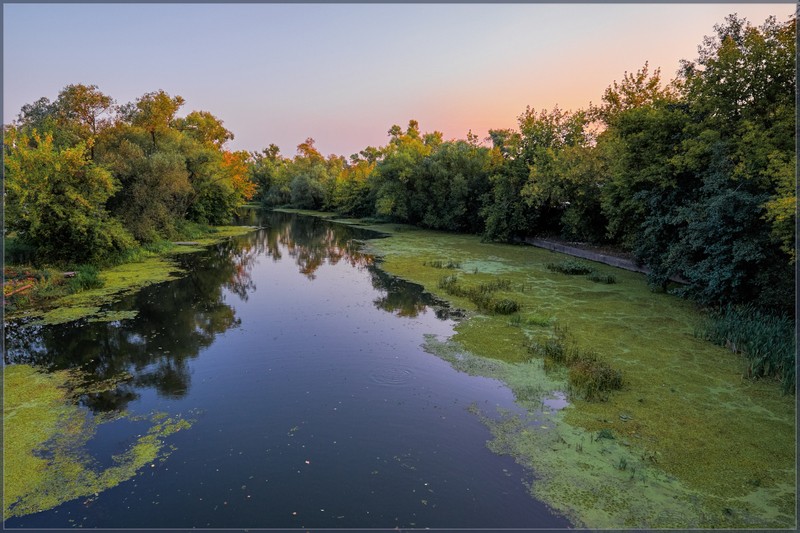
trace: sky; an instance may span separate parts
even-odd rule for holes
[[[778,4],[164,4],[3,4],[3,122],[13,122],[23,105],[44,97],[54,100],[61,89],[70,84],[95,85],[121,105],[160,88],[186,100],[178,115],[201,110],[214,114],[235,136],[226,146],[232,150],[259,151],[274,142],[285,156],[294,155],[296,146],[311,136],[322,153],[348,156],[368,146],[385,146],[391,126],[417,119],[423,132],[441,131],[446,139],[465,138],[469,129],[484,139],[491,128],[514,128],[525,108],[576,110],[600,101],[605,88],[649,62],[651,70],[660,66],[663,78],[673,79],[682,59],[695,60],[698,46],[728,14],[736,12],[758,26],[771,14],[785,22],[795,10],[794,2]]]

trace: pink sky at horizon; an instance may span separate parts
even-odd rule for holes
[[[275,142],[285,155],[293,155],[296,146],[311,136],[322,153],[348,156],[370,145],[385,145],[389,128],[416,119],[422,131],[442,131],[446,139],[465,137],[469,129],[484,139],[489,128],[514,128],[525,107],[574,110],[599,102],[606,87],[649,62],[651,70],[660,67],[665,81],[674,78],[680,59],[695,59],[699,43],[732,11],[759,26],[770,13],[783,22],[795,12],[795,3],[774,4],[437,4],[390,5],[248,4],[229,5],[151,4],[4,4],[4,124],[15,119],[21,106],[44,96],[53,100],[64,86],[73,83],[94,84],[122,104],[158,88],[186,99],[180,114],[203,109],[219,117],[236,136],[229,149],[257,151]],[[70,30],[89,15],[94,23],[83,32]]]

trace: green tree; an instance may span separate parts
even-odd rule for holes
[[[375,162],[367,159],[363,159],[357,154],[353,154],[349,163],[342,170],[337,180],[333,196],[333,209],[342,214],[354,216],[368,216],[373,214],[374,208],[370,201],[369,194],[369,178],[375,167]]]
[[[34,131],[31,137],[18,133],[15,128],[6,128],[4,142],[5,208],[7,229],[17,232],[17,238],[34,247],[40,259],[78,262],[97,261],[126,250],[134,244],[133,239],[117,221],[111,218],[105,207],[106,202],[118,186],[109,172],[88,160],[86,146],[82,143],[70,148],[56,148],[50,135],[42,137]]]
[[[483,236],[485,240],[509,241],[517,237],[524,236],[530,233],[531,223],[537,215],[536,210],[523,200],[520,194],[528,178],[530,170],[523,154],[522,138],[519,132],[509,129],[502,130],[489,130],[489,137],[493,145],[491,150],[489,179],[490,189],[485,196],[480,212],[485,228]]]
[[[132,103],[127,104],[119,108],[119,112],[125,121],[148,132],[152,142],[152,149],[157,149],[157,133],[167,133],[174,124],[177,112],[185,102],[181,96],[171,97],[163,90],[147,93]]]
[[[177,130],[167,127],[160,129],[157,146],[153,144],[153,131],[131,123],[120,121],[114,127],[109,129],[98,144],[98,161],[118,179],[121,187],[109,201],[109,209],[117,216],[139,241],[150,242],[162,238],[176,236],[178,224],[185,216],[191,204],[189,199],[194,193],[190,179],[190,169],[196,173],[202,168],[198,163],[188,165],[183,136]]]
[[[74,139],[71,144],[83,142],[89,147],[90,159],[94,159],[94,149],[95,139],[102,129],[109,126],[111,122],[109,114],[114,102],[112,98],[100,92],[95,85],[88,86],[80,84],[66,86],[60,93],[55,104],[58,124],[58,128],[63,132],[69,132]]]
[[[597,187],[591,188],[592,180],[597,181],[599,177],[589,177],[590,181],[582,180],[572,175],[577,169],[579,154],[584,155],[589,146],[590,136],[587,131],[587,114],[583,111],[567,112],[555,107],[552,111],[542,110],[538,114],[530,108],[519,118],[521,138],[521,156],[529,169],[528,178],[520,191],[521,198],[535,210],[535,216],[530,218],[527,231],[531,233],[561,233],[564,217],[573,200],[577,200],[578,186],[582,184],[589,187],[582,192],[582,197],[597,192]],[[584,202],[580,209],[585,209],[591,203],[587,197]],[[577,203],[572,211],[572,217],[579,208]]]
[[[786,183],[790,168],[795,166],[795,18],[783,24],[771,17],[759,28],[731,14],[721,25],[716,25],[714,35],[705,38],[695,62],[684,61],[681,73],[692,121],[687,125],[680,164],[702,180],[701,195],[687,206],[687,227],[675,249],[679,252],[681,273],[691,282],[687,292],[704,303],[755,302],[761,307],[793,312],[793,305],[788,295],[793,292],[792,257],[787,251],[787,242],[793,239],[794,214],[786,212],[785,207],[793,195]]]
[[[210,145],[220,150],[226,142],[234,139],[234,135],[223,126],[223,122],[209,112],[203,111],[193,111],[184,118],[175,119],[175,128],[203,144]]]
[[[372,176],[371,185],[377,215],[408,223],[418,223],[422,218],[423,209],[418,200],[418,196],[425,193],[419,189],[421,182],[418,174],[422,160],[431,153],[433,146],[441,141],[441,134],[429,134],[424,137],[420,134],[418,122],[411,119],[405,132],[396,124],[389,129],[390,140],[383,152],[383,156],[377,164]]]
[[[442,143],[429,155],[422,160],[418,174],[422,183],[416,203],[423,205],[423,212],[420,224],[429,228],[476,233],[481,233],[484,228],[482,219],[477,215],[482,207],[483,197],[489,190],[489,180],[488,175],[490,163],[489,149],[462,140]]]

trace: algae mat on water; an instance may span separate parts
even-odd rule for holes
[[[73,395],[80,391],[80,375],[74,371],[61,371],[46,374],[28,365],[12,365],[4,367],[4,395],[3,418],[4,440],[3,454],[4,474],[4,519],[33,513],[52,508],[64,502],[81,497],[90,497],[130,479],[143,467],[166,457],[165,438],[172,433],[190,427],[191,422],[180,417],[169,417],[163,413],[156,413],[146,417],[133,417],[125,413],[115,413],[111,415],[93,415],[73,401]],[[124,421],[145,421],[149,428],[125,450],[112,457],[112,466],[97,468],[95,459],[86,454],[85,446],[100,424]],[[98,392],[98,387],[94,386],[91,392]],[[113,387],[113,382],[104,386]]]
[[[577,524],[589,527],[684,528],[711,527],[792,527],[796,526],[795,397],[783,396],[777,383],[744,379],[745,363],[739,356],[695,337],[694,332],[700,316],[690,303],[669,295],[650,292],[643,275],[592,263],[600,274],[616,276],[615,285],[597,284],[588,279],[549,271],[545,265],[568,258],[561,254],[525,246],[483,243],[476,237],[385,225],[368,226],[392,236],[368,242],[369,249],[383,258],[381,268],[392,274],[424,286],[428,291],[470,312],[446,347],[428,342],[431,353],[456,352],[502,361],[504,371],[485,374],[505,380],[523,403],[535,392],[546,397],[556,389],[569,390],[564,370],[550,371],[551,391],[542,390],[544,368],[531,368],[530,342],[552,337],[554,323],[567,330],[580,349],[593,351],[599,358],[624,374],[624,386],[603,402],[587,402],[572,396],[570,406],[549,415],[546,424],[511,417],[500,420],[480,413],[496,437],[490,447],[531,467],[538,478],[531,486],[534,494],[571,518]],[[480,313],[468,298],[451,295],[438,287],[443,276],[455,275],[463,286],[479,287],[501,279],[508,283],[495,294],[520,304],[518,318]],[[472,373],[482,373],[477,369],[497,366],[472,364]],[[460,265],[446,271],[433,265]]]

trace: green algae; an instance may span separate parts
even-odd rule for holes
[[[89,322],[113,322],[131,319],[136,317],[138,315],[138,311],[132,310],[127,311],[104,311],[95,313],[89,318]]]
[[[372,223],[362,225],[392,237],[368,241],[366,248],[379,257],[382,270],[421,285],[434,295],[467,312],[467,319],[459,323],[450,344],[426,340],[426,348],[467,373],[497,378],[507,383],[517,398],[530,412],[536,412],[536,402],[567,388],[565,371],[546,372],[524,349],[529,339],[548,334],[556,324],[568,328],[580,348],[594,351],[600,359],[625,373],[625,388],[610,395],[607,402],[587,402],[577,399],[546,422],[549,431],[533,431],[528,420],[523,423],[494,424],[491,417],[483,418],[496,437],[490,446],[530,467],[538,478],[531,488],[535,496],[586,527],[792,527],[796,526],[795,405],[792,397],[782,395],[776,382],[745,380],[746,363],[740,358],[693,335],[702,316],[687,302],[669,295],[650,292],[643,275],[592,262],[597,276],[613,276],[618,283],[610,285],[548,271],[546,264],[566,260],[569,256],[537,248],[481,242],[478,237]],[[468,298],[448,294],[437,286],[443,271],[430,265],[440,261],[461,265],[452,271],[468,284],[488,283],[498,275],[512,282],[504,295],[520,302],[520,321],[481,313]],[[594,438],[600,430],[618,436],[615,440]]]
[[[91,316],[99,312],[100,306],[67,305],[62,306],[45,312],[39,319],[31,323],[31,325],[54,325],[73,321],[87,316]]]
[[[154,414],[149,417],[133,417],[125,412],[93,416],[74,402],[74,395],[90,390],[94,392],[114,386],[120,380],[114,379],[87,388],[80,385],[81,377],[75,370],[45,373],[26,365],[12,365],[4,368],[4,398],[3,417],[4,439],[3,457],[4,463],[4,519],[39,512],[77,498],[88,497],[115,486],[135,476],[144,467],[168,456],[164,439],[175,432],[189,428],[191,421],[178,417],[170,417],[165,414]],[[102,424],[125,420],[147,420],[152,424],[145,435],[139,436],[127,450],[112,457],[113,465],[105,468],[97,467],[97,459],[89,456],[84,447]],[[129,377],[124,375],[118,378],[123,380]]]

